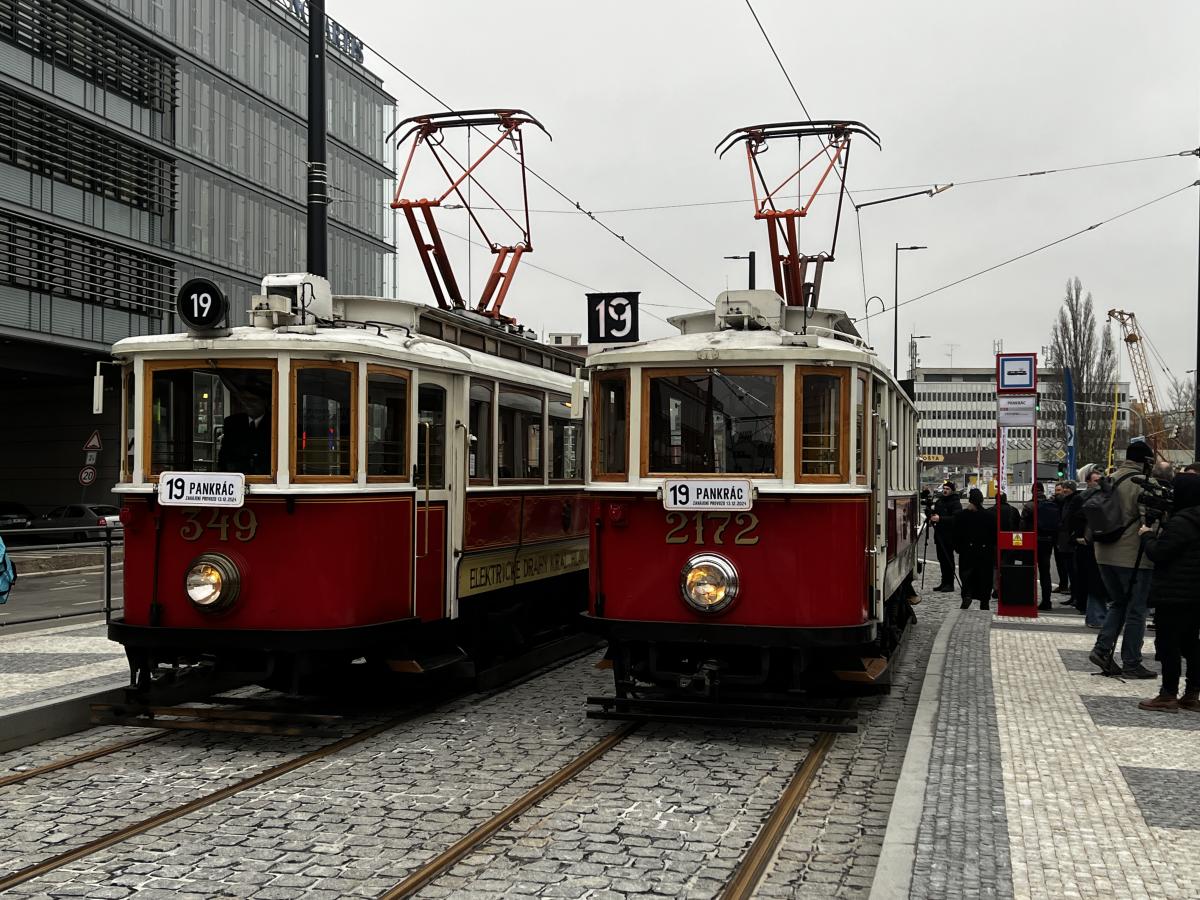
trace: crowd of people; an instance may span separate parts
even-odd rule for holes
[[[1154,616],[1156,658],[1162,670],[1159,694],[1138,704],[1145,710],[1175,712],[1181,709],[1200,712],[1200,461],[1176,471],[1167,462],[1156,462],[1153,448],[1141,438],[1132,439],[1122,462],[1108,473],[1099,465],[1083,466],[1076,480],[1058,481],[1049,497],[1043,484],[1035,484],[1032,499],[1019,510],[1001,492],[990,507],[979,488],[969,489],[965,505],[953,482],[944,482],[937,497],[926,496],[927,527],[931,527],[942,577],[935,591],[959,591],[963,610],[978,602],[985,611],[998,595],[997,549],[998,531],[1036,533],[1039,610],[1053,610],[1052,595],[1063,595],[1062,605],[1083,614],[1086,626],[1099,630],[1089,660],[1107,676],[1151,680],[1160,676],[1144,664],[1142,649],[1150,615]],[[1120,521],[1118,527],[1098,532],[1096,526],[1105,514]],[[1186,683],[1181,696],[1178,689],[1186,662]],[[1058,586],[1053,586],[1052,563],[1058,574]],[[1120,658],[1114,657],[1120,640]]]

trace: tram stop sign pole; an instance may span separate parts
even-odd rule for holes
[[[996,355],[997,375],[997,471],[998,492],[1008,493],[1007,443],[1010,429],[1029,429],[1032,433],[1031,485],[1032,531],[1005,531],[1002,525],[1001,504],[997,498],[997,615],[1037,618],[1038,601],[1037,536],[1037,498],[1032,492],[1037,483],[1037,355],[1032,353],[1008,353]]]

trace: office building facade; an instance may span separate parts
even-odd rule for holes
[[[176,330],[171,308],[178,285],[199,274],[211,278],[227,291],[234,324],[245,324],[247,303],[264,273],[305,268],[307,29],[300,0],[0,0],[0,414],[21,424],[22,441],[0,446],[0,497],[45,507],[75,492],[76,438],[98,428],[117,442],[115,415],[92,421],[86,379],[112,343],[124,337]],[[395,121],[394,101],[362,63],[361,43],[334,23],[328,30],[327,78],[330,186],[330,279],[337,293],[378,295],[388,292],[392,270],[389,195],[393,175],[385,137]],[[98,486],[115,482],[117,452],[102,454]]]

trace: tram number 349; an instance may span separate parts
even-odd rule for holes
[[[731,525],[735,529],[732,543],[736,545],[751,546],[758,544],[760,536],[755,533],[759,523],[758,517],[753,513],[709,512],[698,512],[687,514],[677,511],[667,513],[666,522],[671,527],[666,536],[666,544],[684,544],[693,543],[698,546],[706,545],[706,536],[713,545],[722,545],[727,531]]]
[[[212,510],[206,521],[202,520],[202,510],[186,510],[183,515],[187,520],[180,530],[180,535],[183,540],[191,542],[199,540],[206,530],[216,530],[220,541],[228,541],[231,532],[234,539],[243,542],[248,542],[254,538],[258,525],[257,518],[253,509],[244,507],[234,512]]]

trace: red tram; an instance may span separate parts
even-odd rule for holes
[[[592,410],[590,629],[608,637],[618,700],[665,696],[690,704],[752,698],[777,700],[829,684],[834,674],[844,681],[887,682],[887,664],[911,618],[918,520],[917,415],[913,402],[842,312],[818,307],[821,269],[833,255],[803,256],[797,252],[795,222],[808,208],[778,210],[769,191],[755,196],[756,217],[768,221],[776,290],[727,291],[717,299],[714,310],[673,317],[679,335],[600,350],[589,356]],[[759,153],[770,137],[823,137],[831,159],[818,185],[836,168],[844,178],[843,154],[856,123],[790,123],[735,132],[746,143],[753,178]]]
[[[222,336],[179,334],[125,339],[113,348],[124,369],[124,428],[129,440],[120,483],[125,527],[125,616],[110,625],[109,636],[125,645],[136,677],[145,684],[157,664],[203,657],[283,683],[327,663],[345,663],[361,657],[411,671],[460,655],[459,648],[509,652],[582,610],[587,559],[586,515],[582,492],[585,440],[572,354],[534,342],[519,331],[473,313],[372,298],[331,298],[325,280],[307,274],[266,277],[256,306],[292,309],[298,295],[329,325],[296,327],[291,314],[257,312],[253,326],[235,328]],[[164,473],[201,490],[231,471],[245,477],[244,504],[233,507],[198,496],[188,505],[169,505]]]

